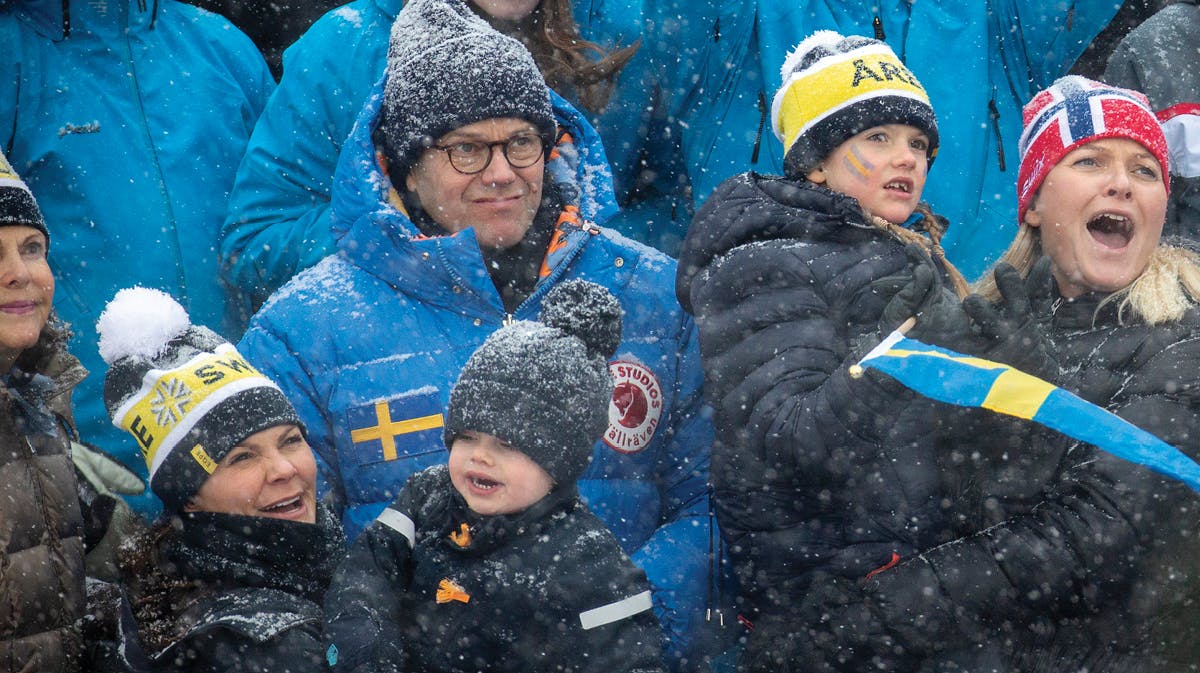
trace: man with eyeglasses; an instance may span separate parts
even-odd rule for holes
[[[695,326],[674,298],[675,260],[597,226],[616,210],[611,176],[598,135],[579,112],[547,88],[529,53],[517,42],[494,31],[459,0],[409,0],[393,25],[386,74],[364,107],[342,151],[332,193],[332,223],[339,250],[283,287],[263,306],[238,349],[284,389],[304,421],[325,485],[351,541],[393,500],[410,475],[448,460],[441,432],[449,392],[467,358],[496,328],[514,319],[535,319],[549,290],[566,279],[585,279],[608,287],[624,310],[624,338],[608,368],[615,381],[609,426],[578,486],[580,494],[650,579],[673,670],[697,670],[723,643],[705,628],[711,569],[707,484],[712,426],[704,407]]]

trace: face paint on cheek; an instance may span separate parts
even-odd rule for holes
[[[850,175],[855,177],[861,182],[866,182],[870,172],[874,167],[858,149],[857,144],[854,144],[849,147],[847,152],[843,157],[843,164]]]

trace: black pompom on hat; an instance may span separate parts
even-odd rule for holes
[[[109,365],[104,388],[104,400],[114,425],[130,433],[139,444],[149,471],[151,489],[162,501],[167,512],[181,512],[233,446],[258,431],[285,424],[304,426],[279,387],[251,366],[229,343],[206,327],[191,325],[186,311],[170,296],[158,290],[136,287],[120,290],[97,320],[100,355]]]
[[[48,246],[50,236],[42,213],[29,187],[17,174],[5,156],[0,152],[0,226],[24,225],[37,229],[46,237]]]
[[[545,81],[531,54],[519,41],[498,32],[472,12],[462,0],[409,0],[392,25],[387,60],[387,76],[379,128],[382,133],[393,183],[406,174],[424,151],[445,134],[472,123],[495,118],[515,118],[529,121],[542,137],[548,153],[553,146],[557,127]]]
[[[785,147],[784,171],[793,180],[805,176],[841,144],[862,131],[884,124],[907,124],[922,130],[929,138],[928,159],[931,165],[936,155],[939,141],[936,118],[925,89],[886,43],[865,37],[841,35],[824,29],[813,34],[794,47],[781,68],[782,85],[774,98],[771,117],[775,133]]]
[[[595,444],[608,425],[608,413],[614,387],[607,364],[621,342],[622,316],[620,304],[608,290],[592,282],[573,280],[560,283],[545,298],[538,322],[518,321],[495,331],[470,357],[451,392],[444,437],[448,449],[459,433],[469,431],[489,433],[506,441],[538,463],[558,485],[574,484],[589,464]]]

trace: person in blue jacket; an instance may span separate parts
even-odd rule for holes
[[[361,106],[384,70],[389,31],[405,0],[355,0],[324,15],[286,52],[284,72],[280,84],[255,128],[235,182],[221,239],[220,252],[226,275],[234,285],[251,295],[257,305],[296,273],[311,266],[336,249],[329,218],[332,183],[338,157]],[[550,43],[538,22],[556,25],[555,33],[581,32],[605,48],[626,47],[610,52],[599,64],[614,70],[615,82],[611,87],[604,76],[598,84],[610,89],[602,107],[582,105],[601,134],[624,208],[622,220],[641,221],[637,228],[652,226],[677,229],[665,220],[686,217],[687,205],[670,182],[669,171],[653,169],[657,158],[671,156],[667,151],[643,151],[650,139],[662,137],[652,117],[654,89],[648,84],[647,62],[639,50],[629,55],[641,33],[642,0],[621,0],[618,6],[568,0],[527,0],[523,2],[480,2],[470,5],[479,14],[511,36],[518,36],[535,52],[544,51]],[[549,61],[541,68],[556,90],[575,104],[593,97],[563,74],[562,65]],[[599,218],[601,223],[618,213],[615,209]]]
[[[887,42],[910,70],[919,73],[937,114],[944,148],[938,176],[925,193],[932,207],[951,222],[944,243],[949,259],[969,278],[976,278],[1001,254],[1016,233],[1015,192],[1017,143],[1022,127],[1021,106],[1040,90],[1064,74],[1124,3],[1107,0],[1072,0],[1063,4],[1034,0],[988,0],[984,2],[847,2],[840,0],[655,0],[647,3],[646,20],[660,29],[646,32],[642,48],[667,98],[667,119],[677,123],[688,178],[697,209],[723,180],[748,170],[766,174],[782,174],[782,151],[770,141],[769,98],[782,84],[778,66],[798,39],[824,28],[846,35],[868,36]]]
[[[307,426],[327,490],[338,502],[349,539],[355,538],[396,497],[408,476],[447,459],[441,435],[450,388],[470,354],[502,323],[536,316],[546,293],[565,279],[587,279],[610,289],[624,310],[624,337],[610,365],[615,385],[608,425],[579,484],[580,494],[648,577],[678,671],[699,665],[699,657],[722,644],[704,630],[709,534],[707,484],[712,425],[705,409],[694,325],[673,297],[674,260],[593,224],[614,206],[611,178],[597,134],[578,111],[548,89],[528,53],[517,42],[494,31],[459,0],[412,0],[400,14],[393,30],[387,72],[365,104],[339,160],[331,208],[337,251],[280,288],[253,319],[238,348],[286,391]]]
[[[173,0],[96,3],[55,0],[17,0],[0,6],[0,40],[6,49],[0,75],[0,143],[12,163],[39,197],[46,218],[55,228],[54,273],[59,285],[54,308],[75,333],[71,350],[90,371],[103,371],[94,326],[102,306],[119,288],[137,284],[160,289],[180,299],[192,316],[229,334],[239,334],[244,325],[218,276],[216,244],[228,192],[251,130],[275,83],[254,44],[219,16]],[[102,376],[83,380],[74,397],[80,436],[115,455],[144,478],[147,471],[137,444],[112,426],[102,402]],[[150,515],[158,503],[148,494],[131,500],[135,508]]]

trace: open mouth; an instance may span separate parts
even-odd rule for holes
[[[899,191],[908,194],[912,192],[912,185],[905,181],[891,181],[884,185],[884,189],[891,191]]]
[[[300,511],[303,507],[302,496],[297,497],[277,503],[268,507],[262,508],[260,511],[270,514],[288,514]]]
[[[486,492],[490,492],[499,486],[498,482],[481,477],[474,476],[469,479],[472,486],[481,491]]]
[[[1088,231],[1092,238],[1105,247],[1114,248],[1122,248],[1128,245],[1133,235],[1133,224],[1126,216],[1110,213],[1102,213],[1089,221],[1086,226]]]

